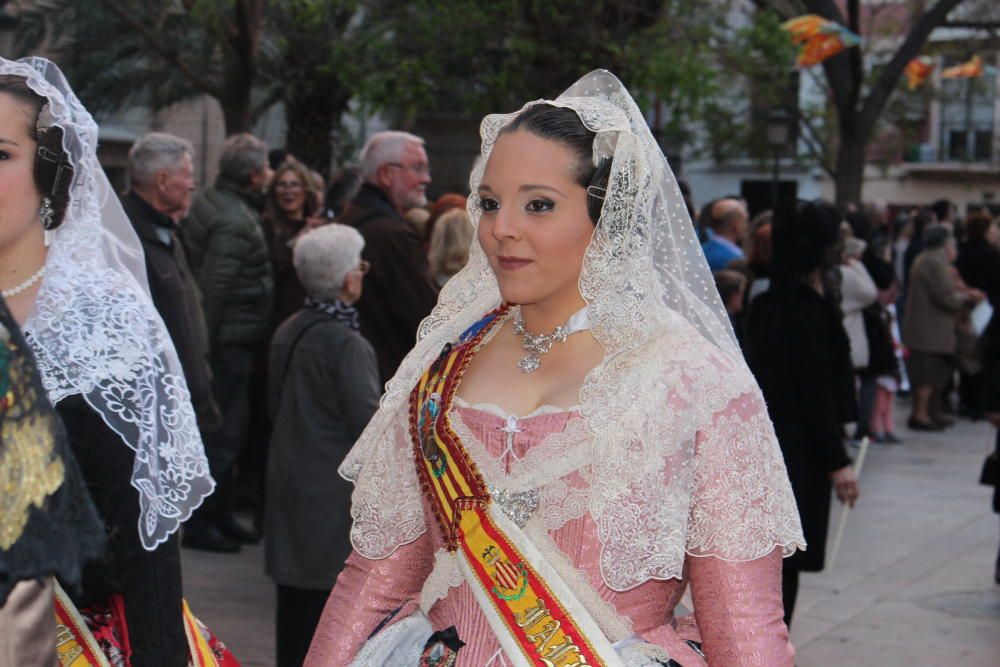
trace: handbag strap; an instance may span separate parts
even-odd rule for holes
[[[283,386],[289,369],[291,360],[298,345],[302,338],[310,329],[326,320],[326,318],[319,318],[309,323],[300,329],[290,344],[281,376],[282,387]]]

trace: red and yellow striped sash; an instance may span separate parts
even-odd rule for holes
[[[57,627],[56,638],[56,652],[59,659],[60,667],[111,667],[110,662],[99,646],[93,634],[74,604],[59,584],[55,582],[54,608]],[[183,605],[183,619],[185,632],[189,648],[189,667],[218,667],[218,663],[185,599]],[[128,654],[127,639],[127,629],[121,629],[122,639],[127,643],[123,650]],[[123,609],[116,609],[113,613],[123,616]]]
[[[110,667],[110,663],[99,647],[88,627],[74,605],[57,581],[55,584],[54,607],[56,624],[56,651],[61,667]]]
[[[496,614],[531,665],[553,667],[577,667],[605,665],[592,643],[551,588],[492,517],[489,511],[490,493],[480,473],[451,427],[447,416],[459,383],[484,337],[494,325],[504,320],[505,306],[490,314],[463,336],[457,345],[446,347],[417,384],[410,396],[410,422],[415,462],[420,480],[450,551],[461,550]]]
[[[217,661],[201,629],[197,620],[192,613],[186,600],[183,600],[184,627],[189,649],[192,667],[217,667]]]

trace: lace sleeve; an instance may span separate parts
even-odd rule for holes
[[[716,412],[710,422],[697,433],[695,441],[694,482],[690,504],[686,550],[692,556],[714,556],[731,561],[746,561],[763,557],[779,546],[788,555],[805,544],[797,509],[781,453],[760,392],[753,389],[734,398],[722,409]]]
[[[338,667],[349,664],[364,643],[383,620],[393,614],[393,621],[402,619],[417,610],[421,587],[432,569],[434,558],[429,535],[425,533],[422,537],[400,548],[390,556],[381,560],[368,559],[355,552],[349,557],[330,595],[315,633],[304,667]]]
[[[406,416],[404,410],[388,424],[385,432],[375,437],[364,438],[350,452],[339,470],[341,475],[355,484],[351,512],[353,520],[351,539],[354,549],[363,556],[374,559],[385,558],[402,545],[412,542],[425,533],[426,525],[421,493],[406,431]]]

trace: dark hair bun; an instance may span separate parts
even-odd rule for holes
[[[69,192],[73,177],[73,169],[63,145],[63,130],[57,125],[46,130],[39,136],[34,165],[34,179],[39,192],[50,200],[53,211],[53,229],[62,224],[69,201]]]

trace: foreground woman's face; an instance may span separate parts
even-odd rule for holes
[[[31,108],[7,93],[0,93],[0,250],[9,247],[32,229],[32,225],[39,224],[38,213],[41,197],[36,187],[33,176],[34,158],[37,144],[29,134],[29,126],[33,121]]]
[[[594,232],[587,210],[587,192],[574,178],[577,157],[571,149],[561,143],[519,130],[498,139],[489,158],[478,194],[482,208],[477,237],[497,278],[503,299],[510,303],[559,306],[580,301],[578,282],[584,255]]]

